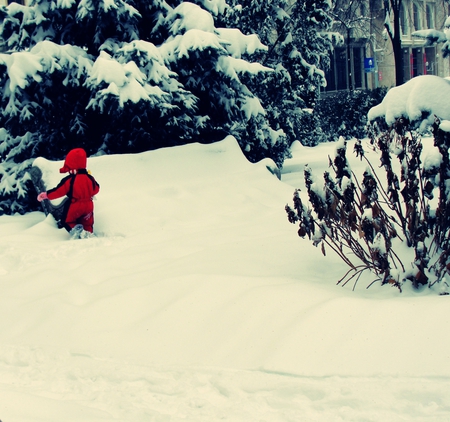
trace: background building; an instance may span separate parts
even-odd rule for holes
[[[336,48],[332,57],[330,70],[326,72],[328,86],[324,88],[326,92],[330,91],[350,89],[370,89],[382,86],[390,87],[395,85],[395,66],[392,42],[385,27],[386,17],[383,0],[358,0],[350,14],[345,8],[346,15],[341,21],[337,20],[336,28],[344,37],[345,42],[343,46]],[[400,10],[400,19],[403,82],[419,75],[432,74],[445,77],[450,75],[449,58],[444,59],[441,50],[441,44],[426,46],[425,40],[411,35],[416,31],[431,29],[443,30],[445,21],[449,13],[449,5],[443,0],[428,1],[403,0]],[[393,26],[392,15],[389,23]]]

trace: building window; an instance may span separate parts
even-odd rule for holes
[[[335,85],[337,90],[343,90],[347,89],[347,73],[348,75],[347,61],[346,48],[338,48],[334,57],[335,61],[335,81],[336,79]]]
[[[364,69],[364,48],[358,45],[356,46],[351,46],[349,50],[350,56],[350,60],[348,60],[348,55],[347,48],[335,48],[330,61],[330,67],[326,74],[327,85],[325,89],[326,92],[341,90],[364,88],[365,84]],[[351,81],[352,87],[348,86]]]
[[[411,59],[412,57],[409,48],[404,48],[403,51],[402,61],[403,75],[403,81],[407,81],[411,79]]]
[[[367,15],[367,13],[366,4],[364,2],[360,2],[362,3],[359,6],[359,16],[362,16],[363,17]]]
[[[425,68],[426,74],[432,74],[436,75],[437,74],[436,61],[436,48],[434,47],[427,47],[429,48],[425,48]]]
[[[424,69],[425,60],[424,53],[422,48],[413,48],[411,52],[411,56],[410,60],[411,66],[410,71],[411,69],[411,78],[418,76],[423,75],[426,73]]]
[[[413,3],[413,19],[414,29],[417,30],[421,30],[422,28],[422,20],[420,8],[418,4],[417,3]]]
[[[325,74],[325,78],[327,83],[326,87],[322,88],[326,92],[330,91],[334,91],[336,90],[335,77],[335,66],[334,53],[330,59],[330,65],[328,69],[326,70]]]
[[[426,7],[426,19],[427,29],[435,29],[435,21],[434,16],[435,12],[434,5],[430,4],[427,4]]]
[[[352,57],[353,69],[353,80],[354,88],[363,88],[364,63],[364,52],[362,48],[357,47],[352,49],[353,59]]]
[[[406,11],[404,4],[402,2],[400,9],[400,21],[401,31],[402,35],[408,35],[409,33],[408,17]]]

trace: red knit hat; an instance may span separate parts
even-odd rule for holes
[[[60,173],[64,173],[68,172],[72,170],[85,169],[87,165],[87,156],[85,150],[81,148],[77,148],[70,151],[67,155],[65,160],[64,165],[60,170]]]

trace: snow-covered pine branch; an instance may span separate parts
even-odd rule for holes
[[[289,143],[282,128],[274,121],[270,120],[257,82],[253,86],[251,81],[262,80],[274,72],[258,60],[268,49],[255,34],[245,34],[234,27],[218,28],[215,23],[228,8],[223,0],[199,0],[194,3],[138,0],[38,0],[29,6],[14,4],[0,9],[0,36],[4,50],[0,57],[0,86],[4,93],[0,100],[0,124],[9,134],[0,139],[3,160],[18,164],[37,155],[55,159],[63,158],[70,148],[83,147],[91,154],[134,152],[197,141],[208,142],[218,141],[228,134],[234,135],[248,158],[253,161],[268,157],[280,165],[288,154]],[[22,192],[21,178],[8,163],[8,179],[14,172],[17,183],[8,183],[17,192]],[[27,135],[30,142],[15,142]]]

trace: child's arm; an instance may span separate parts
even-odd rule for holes
[[[64,196],[69,192],[70,188],[70,186],[71,176],[68,176],[61,180],[61,181],[56,187],[51,189],[46,192],[47,194],[47,199],[53,200]]]

